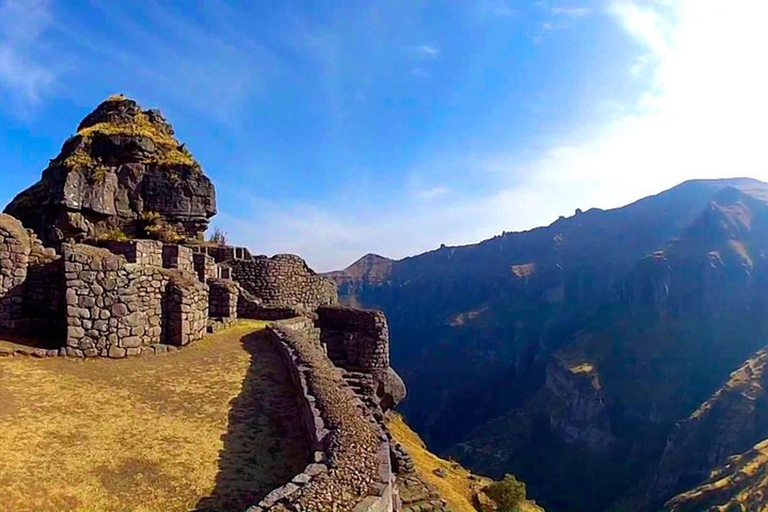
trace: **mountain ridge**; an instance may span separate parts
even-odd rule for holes
[[[639,511],[669,430],[703,402],[738,366],[768,341],[759,311],[765,300],[762,285],[768,272],[763,255],[768,252],[768,184],[749,178],[690,180],[668,190],[610,210],[591,209],[531,230],[499,235],[475,244],[441,248],[397,261],[368,255],[343,271],[325,274],[337,282],[342,300],[386,311],[391,324],[393,361],[414,390],[402,408],[409,422],[436,452],[453,456],[472,469],[495,477],[510,470],[528,482],[532,496],[549,509],[585,510],[585,500],[605,509],[616,502],[633,502]],[[553,464],[565,456],[575,461],[561,473],[541,474],[532,466],[546,459]],[[597,481],[576,483],[586,466],[606,477],[605,489],[597,489]],[[686,489],[670,489],[665,498]]]

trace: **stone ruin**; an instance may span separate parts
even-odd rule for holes
[[[448,510],[434,490],[415,475],[411,459],[387,432],[384,417],[405,395],[405,384],[390,366],[388,327],[384,313],[338,306],[335,283],[318,275],[295,255],[253,256],[248,249],[202,242],[198,235],[215,209],[212,186],[204,185],[206,200],[200,202],[188,192],[207,182],[195,174],[196,185],[171,184],[174,201],[157,200],[157,188],[168,181],[156,175],[161,167],[152,153],[169,148],[150,144],[151,140],[129,141],[131,133],[101,131],[66,143],[62,154],[76,154],[84,143],[88,154],[107,166],[104,179],[95,185],[82,175],[89,169],[73,167],[59,156],[44,173],[42,181],[18,196],[7,210],[22,212],[21,219],[0,213],[0,332],[46,340],[46,347],[24,347],[1,355],[82,358],[125,358],[174,352],[242,318],[272,320],[268,332],[292,376],[308,442],[312,448],[305,470],[249,508],[248,512],[304,510],[379,512],[398,510]],[[170,137],[172,130],[156,111],[142,111],[132,101],[123,98],[107,100],[81,124],[80,133],[93,126],[125,123],[126,116],[139,116]],[[160,223],[186,235],[173,241],[136,238],[138,213],[149,204],[163,212]],[[115,239],[100,236],[117,226],[130,236]],[[122,187],[129,177],[142,183],[127,195]]]

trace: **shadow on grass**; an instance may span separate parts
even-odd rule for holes
[[[219,457],[219,469],[214,490],[211,495],[200,500],[195,508],[197,512],[218,512],[242,510],[256,504],[270,491],[288,481],[305,467],[309,459],[309,450],[302,431],[295,393],[290,377],[273,343],[262,333],[252,333],[240,339],[243,348],[250,354],[250,364],[239,395],[231,401],[227,432],[224,437],[224,446]]]
[[[0,330],[0,346],[12,349],[20,348],[43,349],[57,349],[63,346],[60,340],[56,340],[55,336],[33,336],[21,335],[14,333]]]

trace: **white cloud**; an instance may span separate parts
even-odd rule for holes
[[[450,191],[447,187],[436,187],[433,188],[422,190],[416,192],[416,196],[421,199],[430,200],[446,194]]]
[[[426,43],[418,45],[408,47],[411,57],[416,60],[433,60],[439,58],[440,54],[440,49],[436,45]]]
[[[35,47],[44,30],[50,26],[51,20],[48,2],[44,0],[1,0],[0,5],[0,87],[7,89],[22,104],[36,104],[56,80],[51,66],[36,60]]]
[[[559,16],[578,17],[582,17],[587,15],[591,13],[592,9],[585,7],[569,7],[555,6],[550,8],[550,12],[555,15]]]
[[[503,231],[526,229],[554,221],[560,214],[570,215],[576,207],[616,207],[693,178],[748,176],[768,181],[768,153],[765,149],[768,118],[768,73],[764,72],[765,49],[768,45],[768,33],[763,26],[768,16],[768,3],[761,0],[683,0],[673,3],[660,0],[649,2],[614,2],[607,12],[637,45],[641,65],[630,63],[615,73],[634,73],[633,78],[649,85],[634,101],[614,109],[613,117],[600,126],[585,126],[525,164],[507,153],[468,156],[457,151],[457,160],[469,162],[465,172],[476,180],[477,186],[453,187],[451,194],[437,194],[431,201],[403,201],[396,206],[375,208],[352,215],[346,212],[332,213],[324,209],[292,210],[268,217],[275,226],[266,225],[251,235],[244,233],[242,242],[257,244],[267,250],[278,249],[302,253],[321,270],[343,267],[368,251],[399,258],[446,244],[473,243]],[[495,192],[477,193],[480,183],[491,179],[501,184]],[[419,168],[435,167],[429,175],[439,177],[445,162],[437,159]]]

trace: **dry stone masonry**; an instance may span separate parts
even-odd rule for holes
[[[92,357],[98,356],[121,357],[140,355],[146,346],[155,351],[154,346],[160,344],[180,346],[203,338],[207,321],[208,303],[208,286],[199,282],[194,274],[181,271],[164,269],[159,266],[127,263],[124,256],[114,254],[107,250],[80,244],[73,245],[65,244],[63,248],[67,312],[66,348],[69,355]],[[158,261],[152,256],[151,261]]]
[[[241,284],[246,290],[259,299],[266,305],[290,306],[312,311],[320,306],[335,304],[339,301],[336,288],[333,282],[316,274],[301,257],[288,254],[282,254],[271,257],[260,256],[238,259],[233,259],[222,262],[222,266],[231,269],[231,278]]]
[[[118,95],[105,101],[80,124],[77,135],[66,142],[61,153],[44,172],[40,182],[18,195],[6,210],[20,216],[0,215],[0,331],[41,337],[53,346],[0,352],[4,355],[27,354],[40,357],[122,358],[172,352],[244,317],[274,321],[267,333],[291,375],[310,452],[305,470],[249,508],[249,512],[321,511],[388,512],[401,509],[397,483],[412,467],[386,430],[384,415],[405,396],[405,385],[390,366],[388,326],[383,313],[337,306],[335,283],[317,274],[296,255],[253,256],[247,248],[200,242],[201,235],[216,210],[213,186],[184,147],[175,140],[171,127],[157,111],[140,109],[134,102]],[[45,248],[38,235],[53,248]]]

